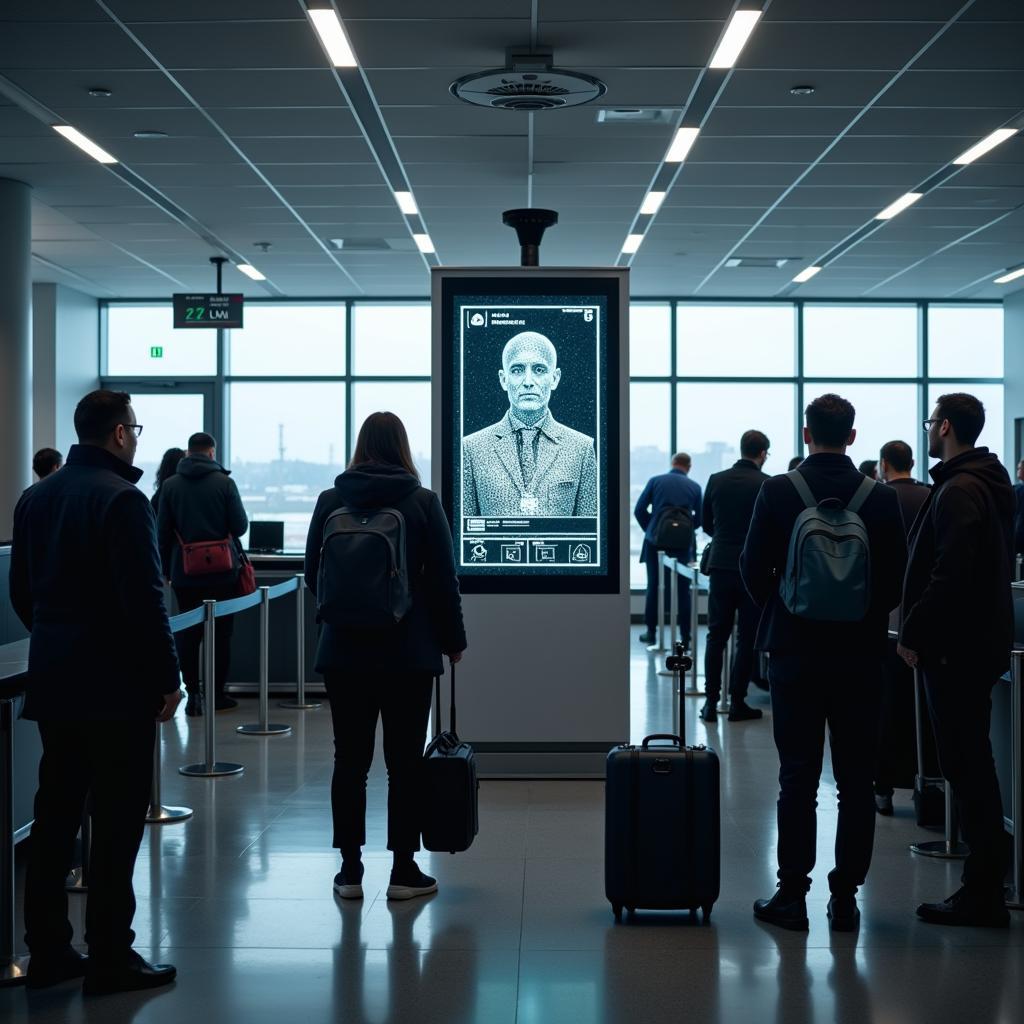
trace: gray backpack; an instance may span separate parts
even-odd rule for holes
[[[785,573],[779,585],[780,597],[787,610],[795,616],[816,621],[853,622],[864,619],[869,606],[871,573],[869,540],[866,528],[858,513],[875,485],[875,481],[866,476],[845,509],[837,498],[817,502],[799,469],[786,474],[806,506],[796,519],[791,533]]]

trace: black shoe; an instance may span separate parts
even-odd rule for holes
[[[343,899],[362,899],[364,895],[361,883],[364,871],[361,861],[343,862],[341,871],[335,876],[333,886],[334,892]]]
[[[89,959],[69,946],[55,954],[35,953],[30,957],[28,970],[27,987],[34,989],[41,989],[53,986],[68,980],[81,978],[85,975]]]
[[[196,693],[189,693],[186,701],[185,714],[188,717],[201,717],[203,713],[202,702],[200,695]]]
[[[793,931],[807,931],[809,927],[805,899],[803,895],[794,896],[779,889],[771,899],[760,899],[754,902],[753,912],[756,919]]]
[[[393,870],[386,895],[388,900],[407,900],[437,892],[438,888],[436,879],[426,875],[413,863],[411,869],[406,867],[398,871]]]
[[[875,800],[876,810],[879,815],[886,816],[894,816],[894,811],[893,799],[892,795],[883,795],[875,794]]]
[[[995,895],[988,898],[979,898],[962,888],[941,903],[922,903],[916,910],[917,916],[927,923],[957,926],[1002,928],[1009,927],[1010,917],[1002,895]]]
[[[174,982],[177,973],[175,966],[164,964],[150,964],[132,949],[125,958],[117,962],[98,962],[93,959],[86,970],[83,991],[84,995],[100,995],[126,991],[137,991],[155,988]]]
[[[827,915],[833,931],[846,932],[852,932],[858,928],[860,921],[860,912],[855,897],[851,895],[847,896],[841,896],[833,895],[828,902]]]
[[[728,715],[728,721],[733,722],[752,720],[758,720],[762,718],[763,714],[762,710],[748,706],[744,701],[736,701],[731,704]]]
[[[656,639],[655,635],[652,632],[648,631],[639,635],[638,639],[640,643],[647,645],[653,644]]]
[[[717,721],[717,713],[716,702],[707,698],[699,713],[700,719],[706,723],[713,723]]]
[[[218,695],[215,699],[215,708],[216,712],[220,712],[232,710],[238,707],[238,701],[225,695]]]

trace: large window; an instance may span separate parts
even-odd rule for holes
[[[161,378],[212,377],[217,373],[217,331],[213,329],[174,330],[173,326],[172,309],[169,303],[140,305],[112,305],[107,308],[105,350],[105,374],[112,377]]]
[[[794,308],[791,304],[757,305],[681,305],[677,306],[677,371],[680,376],[697,377],[792,377],[795,373],[796,350]]]
[[[918,307],[914,305],[808,305],[803,306],[804,344],[804,373],[812,377],[866,377],[873,378],[916,377],[919,371]]]
[[[342,376],[346,370],[345,307],[341,304],[300,306],[293,304],[282,305],[252,304],[245,309],[244,328],[229,331],[229,351],[228,372],[230,376],[283,377],[312,376]]]

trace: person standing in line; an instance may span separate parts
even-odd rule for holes
[[[858,467],[858,471],[863,475],[874,480],[878,480],[878,461],[869,459],[861,462]]]
[[[879,470],[879,478],[888,485],[896,489],[902,518],[908,536],[918,513],[927,500],[931,490],[929,486],[913,478],[911,474],[915,464],[911,447],[905,441],[895,440],[887,443],[882,447],[878,464]]]
[[[450,527],[436,494],[421,486],[403,422],[390,412],[369,415],[360,430],[351,462],[332,487],[319,495],[308,533],[305,558],[305,581],[316,597],[320,583],[321,552],[327,518],[338,509],[396,509],[403,517],[412,606],[397,624],[376,628],[345,628],[322,622],[315,665],[322,674],[330,702],[335,738],[334,772],[332,782],[333,846],[341,851],[342,867],[334,879],[334,891],[343,899],[363,898],[361,849],[366,842],[366,779],[372,763],[378,718],[383,721],[383,745],[388,774],[388,848],[394,857],[387,899],[405,900],[437,892],[437,880],[421,872],[414,858],[420,847],[420,782],[434,677],[443,674],[443,656],[458,664],[467,645]]]
[[[688,453],[680,452],[673,456],[670,471],[653,477],[647,482],[635,506],[634,517],[645,534],[639,561],[646,565],[647,579],[645,610],[646,632],[639,637],[641,643],[653,644],[657,638],[658,576],[661,552],[656,546],[656,534],[660,518],[665,511],[674,508],[686,509],[690,512],[694,533],[701,524],[702,491],[699,485],[689,477],[692,462]],[[684,646],[689,648],[691,642],[690,631],[691,616],[690,593],[690,581],[677,574],[664,570],[662,583],[668,593],[674,576],[676,583],[674,598],[677,602],[677,617]],[[689,562],[694,558],[694,546],[691,541],[690,550],[670,553]]]
[[[787,467],[787,471],[790,472],[797,468],[804,460],[804,456],[797,455],[790,459]]]
[[[157,471],[154,483],[154,492],[151,498],[154,513],[158,515],[162,485],[176,473],[178,465],[186,453],[183,449],[175,447],[165,451]]]
[[[758,497],[740,561],[741,574],[753,600],[763,609],[756,647],[768,651],[773,732],[780,759],[780,794],[778,804],[778,889],[774,897],[754,902],[755,918],[790,930],[808,930],[806,897],[816,856],[816,804],[827,728],[838,795],[838,819],[828,914],[833,930],[854,930],[860,921],[855,895],[865,879],[871,860],[876,816],[873,779],[881,674],[890,611],[898,601],[906,559],[906,544],[895,491],[864,478],[845,453],[856,437],[854,406],[836,394],[825,394],[807,405],[804,435],[810,454],[795,472],[766,481]],[[798,517],[814,507],[859,515],[867,543],[859,578],[812,574],[816,604],[796,614],[783,596],[790,547]],[[830,617],[832,608],[843,608],[839,620]],[[808,572],[802,560],[794,569]],[[822,606],[822,618],[810,617]]]
[[[227,600],[238,596],[238,580],[241,564],[239,538],[248,530],[248,519],[236,485],[230,478],[230,472],[217,462],[215,438],[204,432],[198,432],[189,437],[187,455],[179,461],[176,473],[161,484],[158,517],[158,534],[165,574],[170,580],[181,613],[201,606],[205,600]],[[202,626],[195,626],[178,634],[179,653],[187,692],[186,716],[202,716],[204,703],[209,713],[209,688],[203,702],[200,697],[199,668]],[[213,690],[215,711],[226,711],[237,707],[237,701],[227,696],[225,690],[229,670],[234,617],[228,616],[215,620],[215,677]],[[200,575],[186,573],[183,555],[183,544],[226,539],[230,541],[232,566],[222,571]]]
[[[706,700],[699,716],[707,723],[717,719],[716,707],[720,696],[724,654],[734,623],[738,619],[738,637],[729,687],[731,701],[728,718],[731,722],[760,719],[763,712],[746,704],[746,696],[754,665],[754,647],[759,611],[744,587],[739,570],[739,559],[760,489],[769,476],[762,471],[771,446],[768,437],[760,431],[748,430],[740,437],[740,458],[732,468],[714,474],[709,478],[702,505],[702,530],[712,538],[709,559],[708,634],[705,655],[705,680]]]
[[[1014,555],[1024,555],[1024,460],[1020,460],[1016,468],[1016,478],[1018,482],[1014,484],[1015,506],[1014,529]],[[1015,579],[1017,577],[1015,559],[1014,572]]]
[[[968,852],[959,891],[940,903],[921,903],[916,914],[927,923],[1005,928],[1010,923],[1003,890],[1011,848],[1003,823],[1003,806],[989,737],[992,687],[1009,666],[1015,636],[1012,591],[1014,496],[1006,470],[987,448],[975,446],[986,421],[983,404],[971,394],[955,393],[941,396],[925,425],[930,456],[942,460],[930,470],[935,486],[915,523],[910,539],[910,557],[904,585],[898,653],[908,665],[921,671],[942,774],[952,790]]]
[[[27,985],[42,989],[84,975],[86,995],[151,988],[174,981],[175,967],[149,964],[132,949],[135,905],[132,877],[150,799],[156,724],[171,719],[181,698],[178,664],[164,601],[153,509],[136,485],[142,474],[133,464],[140,431],[128,394],[100,389],[85,396],[75,409],[74,423],[79,443],[71,448],[65,468],[26,491],[15,509],[10,579],[12,606],[31,634],[24,717],[38,723],[42,749],[25,888],[26,942],[31,953]],[[93,826],[85,937],[90,956],[84,957],[73,948],[65,883],[87,798]]]
[[[63,466],[63,456],[58,450],[51,448],[42,448],[33,456],[32,466],[37,478],[41,480],[53,474]]]

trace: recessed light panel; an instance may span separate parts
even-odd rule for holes
[[[317,8],[306,11],[333,65],[340,68],[357,68],[358,63],[340,20],[333,8]]]
[[[880,220],[886,220],[891,219],[907,208],[915,203],[922,197],[924,193],[910,192],[905,194],[885,208],[876,215],[875,219]]]
[[[117,164],[118,160],[75,128],[69,125],[53,125],[54,130],[97,161],[104,164]]]

